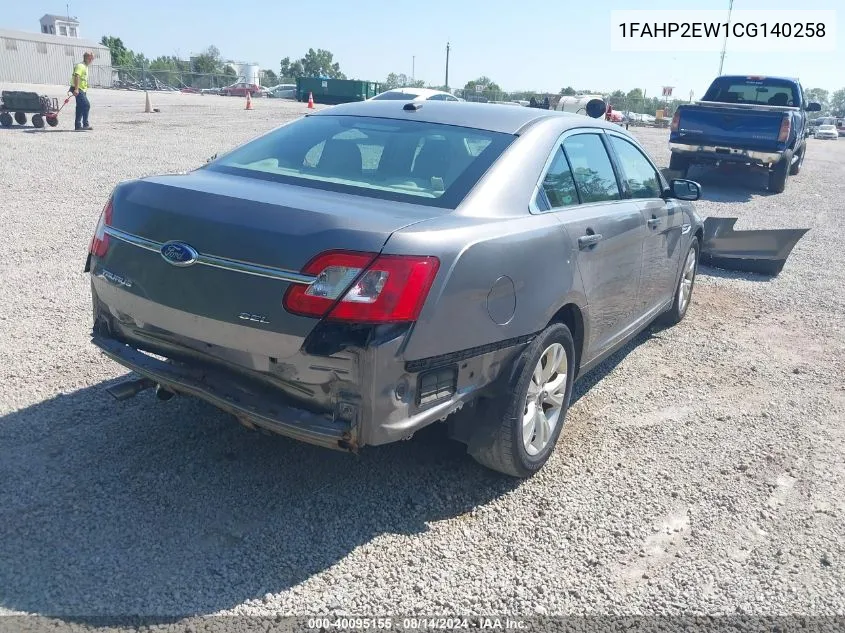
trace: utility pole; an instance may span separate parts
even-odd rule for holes
[[[412,83],[415,83],[415,56],[412,56]]]
[[[450,44],[451,43],[447,42],[446,51],[446,62],[445,83],[445,87],[448,92],[449,88],[449,62]]]
[[[722,49],[721,53],[719,69],[719,76],[722,75],[724,60],[726,53],[726,49],[728,37],[728,33],[730,28],[730,21],[732,10],[733,0],[729,0],[729,9],[728,13],[727,26],[726,30]]]

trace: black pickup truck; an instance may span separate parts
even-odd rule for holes
[[[807,113],[821,110],[819,103],[808,103],[800,83],[797,79],[774,77],[724,75],[715,79],[699,103],[678,106],[672,120],[670,136],[670,169],[682,172],[684,178],[690,165],[699,164],[717,165],[724,163],[742,164],[768,170],[768,189],[776,194],[784,191],[788,176],[798,174],[806,154],[806,139],[809,134]]]

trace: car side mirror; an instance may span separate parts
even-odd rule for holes
[[[817,112],[821,110],[821,106],[819,103],[815,102],[809,102],[806,109],[809,112]]]
[[[673,197],[682,200],[691,201],[695,201],[699,199],[701,195],[701,188],[699,184],[691,180],[683,179],[673,179],[670,184],[671,193]]]

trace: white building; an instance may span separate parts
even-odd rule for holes
[[[79,26],[79,22],[75,17],[52,15],[54,14],[45,14],[40,20],[41,34],[56,35],[77,38],[81,37]]]
[[[93,53],[94,59],[89,69],[89,87],[110,87],[113,81],[111,55],[108,47],[76,37],[39,33],[33,33],[5,30],[0,29],[0,83],[25,83],[69,86],[74,65],[82,61],[83,55],[86,51]]]

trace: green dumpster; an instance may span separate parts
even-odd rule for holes
[[[380,92],[380,83],[361,80],[347,80],[307,77],[301,77],[296,80],[297,87],[296,91],[297,99],[301,102],[307,102],[310,93],[315,103],[334,105],[348,102],[363,101],[372,97]]]

